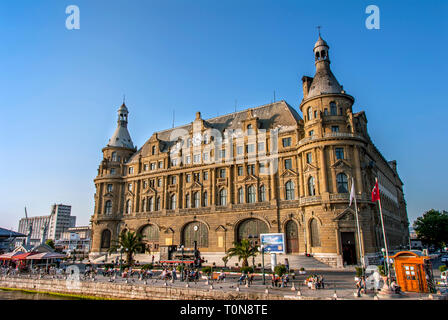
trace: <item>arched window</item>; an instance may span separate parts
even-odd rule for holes
[[[132,199],[131,201],[130,199],[126,201],[126,205],[125,212],[126,214],[130,214],[132,210]]]
[[[156,146],[152,146],[152,155],[155,155],[156,151]]]
[[[141,239],[145,242],[158,242],[159,240],[159,230],[157,226],[152,224],[151,225],[147,225],[142,228],[140,232],[140,234],[144,237]]]
[[[242,187],[241,186],[238,190],[238,203],[244,203],[244,192]]]
[[[330,114],[333,115],[337,115],[337,111],[336,104],[335,102],[330,102]]]
[[[194,200],[194,206],[195,208],[199,208],[200,206],[200,194],[199,192],[195,192],[193,196]]]
[[[219,191],[219,204],[220,206],[224,206],[227,205],[227,190],[225,189],[223,189]]]
[[[256,199],[255,189],[256,188],[252,185],[247,188],[247,202],[250,203],[254,203]]]
[[[203,194],[203,203],[204,207],[207,207],[208,205],[208,193],[205,191]]]
[[[170,207],[168,207],[172,210],[176,209],[176,196],[174,193],[172,196],[171,194],[170,201]]]
[[[157,211],[161,210],[161,201],[160,197],[157,197],[156,201],[156,205],[155,210]]]
[[[285,185],[285,191],[286,189],[285,198],[287,200],[294,200],[294,183],[292,181],[288,181]]]
[[[203,223],[198,221],[190,222],[190,223],[186,224],[182,231],[182,243],[185,247],[189,248],[193,248],[196,241],[197,247],[208,247],[208,230],[207,226]]]
[[[112,161],[117,161],[117,153],[116,152],[112,152]]]
[[[237,241],[239,242],[244,239],[249,239],[253,241],[258,241],[260,234],[269,232],[269,229],[265,222],[261,220],[253,218],[245,220],[238,225],[237,230]]]
[[[309,107],[307,112],[308,114],[308,120],[311,120],[312,118],[312,109],[313,108]]]
[[[343,173],[339,173],[337,176],[337,185],[338,193],[348,193],[348,181],[347,176]]]
[[[106,229],[102,231],[101,236],[101,248],[107,249],[110,248],[111,234],[111,232],[107,229]]]
[[[105,204],[105,209],[104,213],[107,214],[111,214],[112,212],[112,202],[111,200],[107,200]]]
[[[185,206],[186,208],[190,208],[190,195],[188,194],[186,194],[185,199],[185,203],[186,201]]]
[[[313,218],[310,222],[310,230],[311,246],[314,247],[319,247],[321,246],[320,239],[320,234],[319,225],[317,219]]]
[[[260,186],[259,201],[261,202],[265,202],[266,200],[266,190],[264,185],[262,185]]]
[[[314,177],[310,177],[308,180],[308,190],[309,196],[314,196],[315,194],[315,184]]]
[[[148,207],[149,211],[154,211],[154,198],[152,197],[149,198]]]

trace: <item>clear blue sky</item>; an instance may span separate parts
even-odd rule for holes
[[[205,118],[232,112],[237,98],[238,110],[271,102],[274,89],[277,96],[297,108],[302,98],[300,78],[304,75],[314,76],[313,47],[317,37],[316,25],[322,25],[322,36],[329,42],[333,72],[346,91],[355,97],[354,111],[366,110],[370,136],[388,160],[396,159],[404,187],[411,222],[429,208],[448,209],[447,172],[448,145],[447,76],[447,1],[285,1],[224,1],[200,0],[182,1],[107,1],[93,0],[17,1],[9,0],[0,2],[0,105],[2,118],[0,166],[2,170],[0,188],[0,226],[16,229],[26,206],[30,215],[48,215],[52,202],[70,204],[80,226],[87,224],[94,205],[94,179],[101,159],[101,148],[105,146],[116,126],[116,111],[125,92],[130,115],[130,132],[135,144],[140,147],[155,131],[171,127],[173,108],[176,126],[191,121],[199,109]],[[365,8],[370,4],[378,5],[381,11],[381,30],[365,29]],[[80,6],[81,30],[67,30],[65,8],[72,4]]]

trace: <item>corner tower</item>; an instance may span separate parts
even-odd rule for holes
[[[111,239],[116,239],[118,226],[121,220],[124,205],[122,197],[124,193],[124,178],[126,174],[126,163],[137,150],[132,141],[127,127],[128,121],[128,110],[124,102],[118,109],[117,127],[107,145],[102,149],[103,157],[98,169],[98,174],[94,181],[96,188],[94,214],[92,217],[92,245],[91,249],[92,257],[98,256],[100,253],[108,250],[111,244]]]

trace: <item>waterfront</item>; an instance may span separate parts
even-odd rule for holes
[[[36,293],[14,290],[6,290],[0,289],[0,300],[78,300],[78,299],[70,297],[66,297],[53,295],[42,293]]]

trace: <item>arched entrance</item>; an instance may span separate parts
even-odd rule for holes
[[[208,247],[208,230],[207,226],[203,223],[198,221],[193,221],[195,222],[190,222],[185,225],[182,231],[182,244],[187,248],[194,248],[194,244],[196,240],[197,248],[204,247]]]
[[[269,233],[269,229],[266,223],[258,219],[253,218],[242,221],[238,226],[237,229],[237,243],[244,239],[249,239],[255,245],[259,245],[259,240],[260,234],[265,233]]]
[[[286,241],[286,253],[298,253],[299,251],[298,238],[298,227],[296,222],[292,220],[290,220],[286,223],[285,227]]]
[[[140,234],[143,236],[142,241],[146,243],[145,250],[149,253],[151,253],[155,251],[158,251],[159,247],[159,228],[155,225],[152,224],[144,226],[140,231]]]
[[[111,234],[110,230],[106,229],[102,231],[101,236],[101,249],[108,249],[110,248],[111,240]]]

